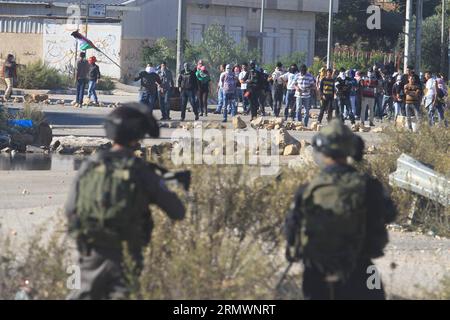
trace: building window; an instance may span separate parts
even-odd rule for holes
[[[229,29],[229,34],[233,40],[237,43],[235,44],[240,44],[242,40],[243,34],[243,27],[237,26],[231,26]]]
[[[263,63],[270,63],[274,62],[275,58],[275,38],[276,40],[275,32],[275,28],[264,28],[265,38],[264,36],[263,43]]]
[[[189,40],[192,44],[197,45],[202,41],[203,34],[205,27],[205,25],[203,24],[193,24],[195,23],[191,24],[190,32],[189,36]]]
[[[292,29],[280,29],[280,41],[279,56],[283,57],[286,56],[290,55],[292,53],[293,31]]]
[[[308,56],[309,50],[309,41],[310,39],[308,30],[299,30],[298,33],[298,42],[297,49],[298,51],[306,53]]]

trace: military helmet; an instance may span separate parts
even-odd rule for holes
[[[340,119],[333,119],[329,124],[329,125],[321,129],[319,133],[313,137],[312,144],[315,150],[323,154],[332,158],[340,158],[349,156],[354,157],[358,152],[360,142],[357,135],[355,135]]]
[[[127,103],[122,106],[117,108],[109,114],[106,120],[105,125],[106,136],[115,142],[126,145],[130,142],[144,138],[147,133],[152,137],[156,138],[159,137],[159,127],[155,119],[152,114],[144,104],[138,103]]]

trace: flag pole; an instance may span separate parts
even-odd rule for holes
[[[114,64],[122,70],[124,69],[117,63],[107,55],[99,49],[96,50],[102,54]]]

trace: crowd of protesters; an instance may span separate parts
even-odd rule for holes
[[[322,123],[325,113],[327,122],[336,117],[354,124],[358,122],[364,125],[374,126],[376,121],[395,120],[400,116],[405,116],[408,128],[413,129],[412,115],[419,120],[426,118],[431,126],[438,122],[446,126],[445,111],[448,93],[443,75],[429,72],[417,74],[411,65],[403,72],[397,72],[393,62],[383,65],[376,65],[368,70],[321,68],[317,75],[313,75],[304,64],[300,66],[293,64],[287,67],[278,62],[274,70],[267,71],[259,67],[255,60],[240,65],[224,64],[220,65],[217,87],[217,106],[213,113],[223,115],[223,122],[227,121],[229,115],[234,116],[238,114],[238,106],[242,106],[242,113],[246,115],[250,114],[252,120],[259,116],[265,116],[269,107],[274,116],[301,122],[308,127],[311,107],[320,109],[317,122]],[[139,100],[153,110],[158,101],[162,116],[161,120],[170,120],[170,99],[177,84],[180,96],[181,120],[185,120],[188,102],[192,107],[196,120],[204,116],[208,116],[208,100],[212,92],[212,77],[203,61],[199,60],[193,68],[186,62],[176,80],[164,61],[156,67],[150,64],[133,79],[141,84]],[[98,105],[96,86],[100,77],[100,70],[93,55],[88,59],[83,51],[77,62],[77,84],[76,107],[83,104],[85,88],[88,84],[88,98]],[[17,78],[15,59],[9,54],[2,69],[7,87],[3,97],[10,100],[13,84]]]
[[[419,119],[426,117],[432,126],[437,120],[447,126],[447,122],[444,115],[446,104],[447,88],[442,74],[433,75],[430,71],[423,74],[417,74],[413,67],[408,67],[405,73],[396,72],[393,62],[383,65],[376,65],[368,70],[342,69],[330,69],[322,68],[317,75],[313,75],[304,64],[300,66],[293,64],[287,67],[277,62],[275,70],[269,72],[260,68],[254,60],[240,65],[223,64],[219,66],[219,74],[217,86],[217,105],[213,113],[223,115],[223,122],[227,121],[229,115],[234,116],[238,114],[238,106],[241,106],[243,115],[250,115],[252,120],[259,116],[265,116],[268,107],[274,116],[301,122],[307,127],[309,122],[311,108],[319,109],[318,123],[322,123],[325,114],[327,123],[336,117],[354,124],[358,122],[363,125],[375,126],[376,121],[395,120],[400,116],[406,117],[408,127],[412,129],[412,115]],[[208,115],[208,103],[212,90],[212,76],[201,59],[192,69],[188,62],[184,64],[176,83],[180,91],[181,121],[185,120],[187,104],[190,103],[196,119]],[[158,96],[161,107],[162,120],[169,120],[170,107],[169,102],[170,93],[175,85],[171,72],[163,62],[158,70],[150,66],[136,80],[146,79],[148,83],[142,83],[141,102],[148,104],[152,111]]]

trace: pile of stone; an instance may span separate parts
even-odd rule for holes
[[[309,128],[304,126],[303,122],[291,121],[286,121],[282,118],[277,118],[265,119],[260,117],[250,122],[251,127],[255,129],[278,130],[282,129],[298,131],[313,131],[313,128]],[[242,121],[238,115],[237,120],[233,119],[233,125],[235,129],[243,129],[237,126],[243,126]]]
[[[89,155],[103,149],[107,149],[111,147],[111,143],[108,139],[104,138],[84,137],[66,136],[64,137],[59,137],[53,139],[50,145],[50,150],[55,153],[67,155],[69,154],[82,155]]]
[[[30,103],[44,103],[48,101],[49,99],[48,95],[46,94],[26,94],[24,97],[25,102]]]

